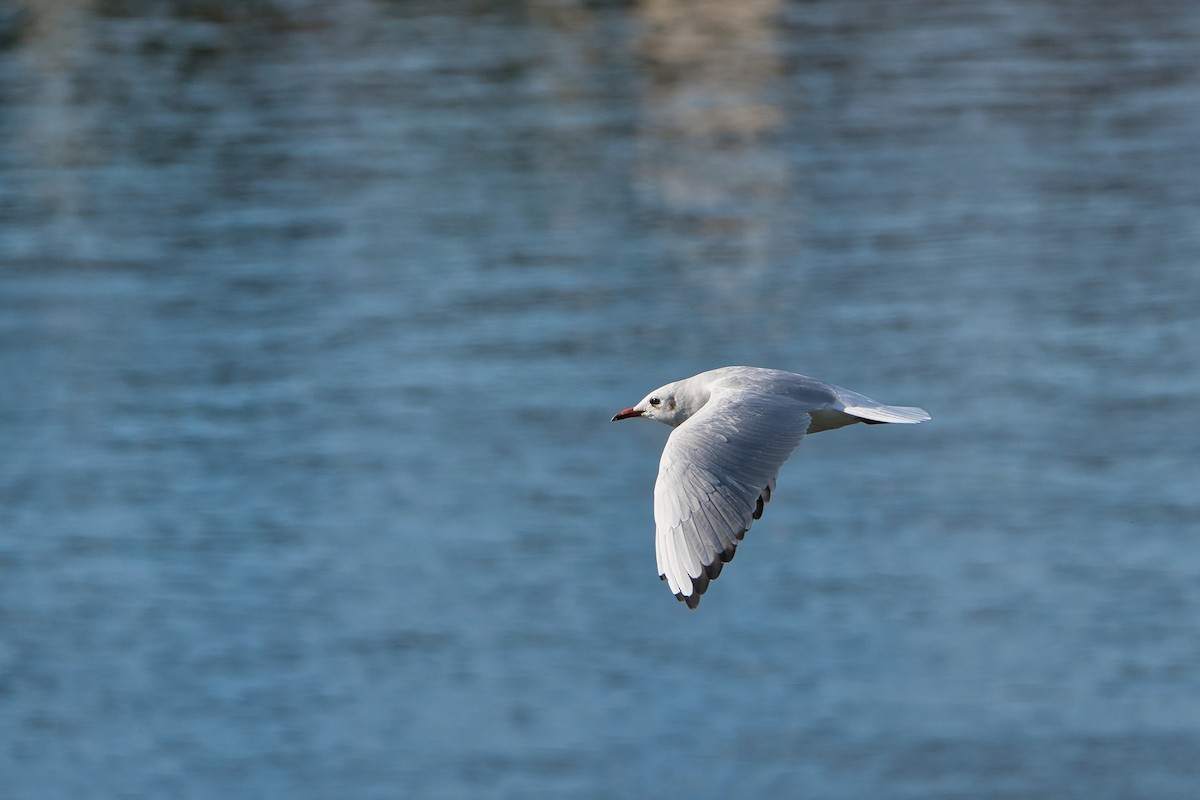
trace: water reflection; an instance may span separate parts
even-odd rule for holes
[[[1200,705],[1193,668],[1200,568],[1189,539],[1200,520],[1190,428],[1197,365],[1191,343],[1200,290],[1200,184],[1196,172],[1200,20],[1190,7],[807,3],[353,3],[331,7],[292,3],[30,3],[14,18],[0,12],[0,424],[0,725],[5,797],[253,794],[262,797],[629,795],[1010,796],[1192,795]],[[698,614],[684,615],[654,578],[649,491],[664,430],[608,427],[609,415],[664,380],[736,361],[794,368],[934,412],[918,433],[873,429],[815,438],[781,476],[778,499]]]
[[[649,0],[638,5],[632,52],[639,64],[639,124],[634,184],[653,230],[666,226],[677,249],[671,259],[687,275],[700,269],[716,291],[728,294],[747,273],[761,273],[785,253],[794,252],[801,217],[788,201],[792,192],[791,166],[780,141],[784,113],[779,104],[781,72],[775,29],[781,8],[775,0],[731,4],[715,2],[687,3],[671,0]]]

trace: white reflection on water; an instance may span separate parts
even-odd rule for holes
[[[1200,601],[1192,403],[1199,380],[1192,339],[1200,293],[1198,16],[1188,3],[1140,7],[985,3],[968,6],[818,3],[675,4],[656,0],[626,9],[558,4],[175,4],[36,4],[0,43],[0,427],[0,767],[9,797],[251,794],[264,797],[661,794],[843,797],[1192,796],[1200,738],[1194,624]],[[921,430],[859,429],[813,438],[781,475],[779,496],[697,614],[683,612],[654,578],[649,492],[663,431],[606,422],[652,385],[727,362],[800,370],[934,413]]]

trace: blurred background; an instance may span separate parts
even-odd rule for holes
[[[5,798],[459,798],[464,797],[1193,798],[1200,781],[1200,447],[1195,408],[1200,385],[1200,6],[1194,2],[644,0],[639,2],[0,0],[0,770]],[[655,574],[651,490],[667,428],[608,418],[666,381],[729,363],[770,366],[817,376],[890,403],[925,406],[935,419],[923,426],[858,426],[807,440],[781,474],[775,500],[695,614],[676,602]]]

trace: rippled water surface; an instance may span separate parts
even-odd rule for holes
[[[1200,781],[1200,437],[1196,434],[1200,284],[1200,6],[1190,2],[636,2],[57,2],[0,3],[0,768],[5,798],[760,797],[881,798],[1193,798]],[[859,426],[811,438],[782,472],[775,501],[695,614],[674,601],[655,573],[650,496],[665,427],[607,419],[665,381],[737,362],[802,371],[935,416],[923,427]]]

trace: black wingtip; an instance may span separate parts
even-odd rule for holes
[[[718,559],[712,563],[704,566],[703,571],[699,577],[691,579],[692,595],[685,595],[680,592],[674,594],[678,601],[686,603],[689,609],[695,610],[699,605],[701,597],[707,590],[711,581],[716,579],[721,573],[725,564],[731,561],[736,554],[736,543],[728,549],[718,554]],[[660,580],[666,580],[666,574],[659,574]],[[747,531],[743,530],[739,534],[738,539]]]
[[[693,584],[693,590],[691,595],[684,595],[680,592],[675,594],[675,598],[679,601],[685,603],[690,610],[696,610],[700,602],[701,598],[702,590],[697,590],[696,584]]]

